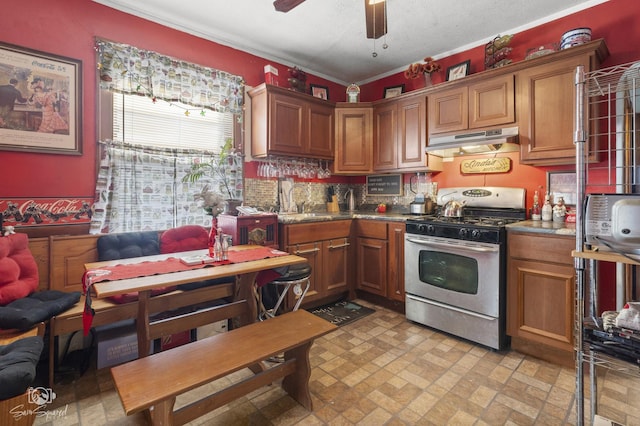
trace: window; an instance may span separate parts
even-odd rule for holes
[[[233,138],[234,124],[234,114],[195,108],[179,102],[153,101],[149,97],[119,93],[114,93],[113,98],[113,114],[112,135],[110,139],[148,146],[154,146],[168,148],[191,148],[206,151],[219,152],[227,139]]]
[[[129,46],[97,39],[100,84],[99,105],[100,162],[91,232],[98,233],[161,230],[188,224],[211,225],[211,219],[197,202],[199,194],[206,190],[217,190],[220,183],[206,177],[194,183],[181,181],[194,163],[215,160],[228,139],[234,140],[234,129],[242,119],[242,102],[244,83],[240,77]],[[234,152],[226,161],[234,172],[226,179],[233,189],[227,198],[242,198],[242,157]]]

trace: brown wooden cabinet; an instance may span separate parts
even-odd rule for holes
[[[575,270],[571,253],[575,246],[575,238],[568,236],[558,236],[551,234],[540,234],[513,232],[509,231],[508,235],[507,286],[507,334],[512,337],[512,349],[563,365],[573,366],[574,340]]]
[[[575,150],[573,129],[575,121],[575,81],[576,67],[582,65],[587,72],[596,69],[600,63],[608,54],[606,47],[601,40],[562,51],[561,58],[523,69],[516,74],[519,127],[519,141],[521,149],[521,164],[538,165],[575,164]],[[590,161],[598,161],[592,146],[589,152]]]
[[[364,174],[373,172],[373,111],[370,104],[358,104],[340,103],[335,110],[336,130],[335,143],[336,141],[334,169],[334,174]]]
[[[430,154],[425,153],[427,133],[426,126],[426,97],[423,93],[415,96],[403,96],[399,98],[378,103],[374,107],[374,139],[373,143],[374,151],[374,171],[390,172],[397,171],[405,172],[414,171],[442,171],[442,165],[441,158]]]
[[[404,282],[404,239],[406,226],[404,222],[392,222],[388,224],[388,273],[387,298],[404,303],[405,299]]]
[[[290,253],[305,257],[311,265],[312,271],[310,288],[303,301],[303,306],[313,306],[326,299],[333,296],[337,297],[349,291],[349,285],[350,237],[351,220],[338,220],[340,221],[317,222],[279,225],[281,236],[281,249]],[[288,306],[294,305],[293,295],[289,295]]]
[[[429,109],[429,134],[436,134],[502,125],[515,122],[515,100],[514,77],[512,73],[495,77],[479,80],[440,91],[436,90],[428,95]]]
[[[251,153],[253,157],[264,157],[270,155],[302,156],[314,158],[333,159],[334,155],[334,104],[330,102],[304,94],[278,87],[263,84],[249,91],[251,99]]]
[[[356,245],[356,288],[363,291],[396,301],[404,302],[404,223],[388,222],[358,219],[355,227]]]

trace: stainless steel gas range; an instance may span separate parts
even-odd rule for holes
[[[488,187],[440,188],[437,205],[442,206],[452,200],[462,203],[462,215],[458,217],[445,217],[438,214],[408,219],[406,223],[405,244],[405,273],[406,315],[408,319],[498,350],[505,349],[508,345],[505,329],[506,325],[506,233],[505,224],[526,219],[525,200],[525,190],[521,188]]]

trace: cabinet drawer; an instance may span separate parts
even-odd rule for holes
[[[514,258],[529,259],[546,262],[561,264],[573,265],[573,258],[570,253],[575,247],[575,237],[563,237],[546,234],[512,233],[508,232],[508,246],[509,257]]]
[[[360,237],[380,239],[387,240],[387,222],[374,220],[357,220],[355,229],[356,231],[356,236]]]
[[[318,222],[294,224],[285,225],[283,231],[283,236],[287,245],[296,244],[349,237],[351,224],[351,220],[340,220],[338,221]]]

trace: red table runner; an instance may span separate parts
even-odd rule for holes
[[[86,272],[83,278],[83,286],[85,293],[87,285],[103,281],[111,281],[183,271],[230,264],[240,263],[288,255],[289,253],[266,247],[258,247],[252,249],[232,251],[231,249],[228,254],[229,260],[189,266],[185,264],[178,257],[170,257],[164,260],[152,261],[145,261],[138,263],[107,266],[96,269],[92,269]]]

